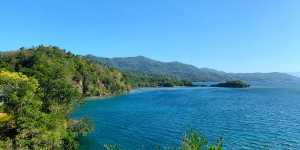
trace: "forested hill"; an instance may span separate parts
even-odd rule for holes
[[[130,86],[125,84],[124,76],[117,70],[113,68],[106,68],[81,56],[77,56],[60,48],[53,46],[39,46],[28,49],[22,48],[19,50],[0,53],[0,102],[5,102],[5,104],[0,106],[0,111],[9,114],[5,119],[0,119],[0,149],[77,149],[78,145],[77,138],[85,134],[92,129],[87,118],[79,119],[71,119],[69,115],[72,112],[74,104],[80,104],[85,96],[97,96],[121,93],[126,92],[130,90]]]
[[[50,47],[38,46],[40,47],[28,49],[23,48],[17,51],[11,51],[2,53],[0,59],[0,68],[5,69],[9,71],[16,72],[20,72],[28,76],[34,77],[40,81],[42,85],[44,83],[41,81],[54,80],[62,80],[72,85],[78,89],[81,94],[82,92],[84,96],[98,96],[115,93],[121,93],[125,91],[128,91],[130,87],[126,86],[123,80],[122,75],[118,70],[112,68],[106,69],[97,63],[93,63],[89,60],[81,56],[77,56],[71,53],[54,46]],[[52,85],[46,82],[44,82],[50,86]]]
[[[283,73],[227,73],[207,68],[198,68],[192,65],[185,64],[178,62],[162,62],[150,59],[143,56],[132,57],[116,58],[108,58],[98,57],[90,55],[85,56],[89,58],[93,61],[104,64],[107,64],[126,72],[140,72],[144,74],[150,74],[170,76],[181,78],[189,79],[193,81],[220,81],[233,80],[256,81],[296,81],[300,81],[300,78],[296,77]]]
[[[144,74],[156,75],[171,76],[179,78],[183,78],[190,79],[194,81],[221,81],[229,79],[225,72],[220,72],[215,70],[204,68],[200,69],[194,66],[185,64],[178,62],[172,62],[166,63],[154,60],[141,56],[136,57],[118,58],[106,58],[98,57],[91,55],[89,55],[85,56],[96,62],[99,62],[103,64],[108,64],[119,69],[120,70],[128,72],[132,71],[136,71],[140,72]]]

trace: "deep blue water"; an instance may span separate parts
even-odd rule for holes
[[[263,148],[278,149],[300,149],[300,83],[272,83],[263,82],[259,83],[252,83],[252,88],[242,89],[216,88],[203,87],[191,88],[177,88],[135,89],[129,94],[97,100],[89,100],[84,107],[76,110],[73,117],[89,116],[92,119],[96,129],[85,137],[80,138],[81,149],[87,150],[102,149],[104,144],[113,144],[118,145],[123,149],[157,149],[158,145],[175,147],[180,145],[185,132],[191,125],[195,129],[200,129],[204,137],[213,143],[221,136],[226,134],[224,149],[259,149]]]

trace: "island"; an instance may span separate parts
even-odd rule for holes
[[[213,87],[220,87],[235,88],[247,88],[251,86],[243,81],[239,80],[234,80],[232,81],[228,81],[224,83],[214,84],[210,86]]]

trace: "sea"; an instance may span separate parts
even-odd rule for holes
[[[85,150],[103,150],[105,144],[110,144],[119,146],[122,150],[154,150],[160,148],[177,148],[181,146],[185,132],[190,130],[191,126],[195,131],[200,130],[203,136],[209,143],[214,144],[221,137],[225,137],[223,149],[227,150],[244,150],[262,149],[281,150],[285,149],[290,150],[300,150],[300,83],[282,82],[250,82],[251,88],[228,88],[206,87],[186,87],[164,88],[140,88],[132,90],[130,93],[109,97],[87,100],[84,107],[77,108],[71,117],[78,118],[85,116],[91,117],[92,122],[95,126],[95,130],[91,132],[86,136],[79,138],[80,149]],[[201,85],[209,85],[213,83],[195,83]]]

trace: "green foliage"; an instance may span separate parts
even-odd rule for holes
[[[0,149],[3,150],[1,149],[5,150],[4,149],[10,150],[8,149],[13,149],[12,142],[12,140],[8,138],[7,139],[3,139],[3,141],[1,138],[0,143]]]
[[[224,138],[222,137],[217,141],[215,145],[210,145],[207,140],[202,137],[200,130],[197,131],[197,132],[192,129],[192,127],[190,128],[190,132],[186,132],[184,139],[183,137],[182,147],[178,149],[183,150],[200,150],[204,149],[213,150],[222,150],[222,149]]]
[[[59,124],[53,124],[51,115],[41,111],[42,101],[37,98],[39,98],[35,93],[37,92],[38,86],[37,80],[28,77],[19,73],[11,73],[3,70],[0,74],[0,89],[3,91],[1,99],[9,100],[9,102],[5,108],[4,111],[8,113],[13,118],[8,120],[3,124],[1,126],[0,140],[2,144],[2,146],[10,150],[12,146],[15,149],[35,149],[39,148],[48,149],[58,148],[60,143],[56,141],[63,138],[61,135],[64,132],[60,132]],[[7,139],[13,139],[9,143]]]
[[[138,77],[129,77],[129,84],[133,87],[166,87],[183,86],[194,86],[190,80],[185,79],[181,79],[170,77],[152,76],[142,76]]]
[[[144,74],[138,71],[123,71],[122,78],[120,75],[119,77],[123,82],[124,80],[126,84],[131,86],[132,87],[166,87],[183,86],[187,86],[191,87],[196,86],[190,81],[192,80],[185,79],[181,79],[169,76],[153,75],[148,74]],[[110,66],[111,65],[107,65],[105,66],[111,70],[116,70],[116,69]],[[105,82],[110,82],[109,80]]]
[[[87,117],[85,117],[79,120],[73,119],[72,119],[68,122],[69,124],[68,123],[68,128],[78,136],[84,136],[88,134],[89,132],[90,131],[94,129],[94,126],[89,123],[90,121],[91,120]]]
[[[106,149],[107,150],[120,150],[122,149],[117,146],[113,145],[109,145],[105,144],[104,146]]]
[[[86,117],[83,118],[79,120],[73,119],[69,120],[68,125],[67,124],[68,129],[67,138],[64,139],[63,144],[64,149],[72,150],[74,149],[78,149],[79,144],[76,140],[77,137],[83,136],[87,135],[90,131],[94,129],[94,126],[90,124],[90,119]]]
[[[242,81],[238,80],[233,80],[235,81],[228,81],[224,83],[222,83],[211,85],[211,87],[222,87],[237,88],[246,88],[250,87],[250,85]]]
[[[184,136],[182,143],[182,147],[181,149],[183,149],[198,150],[204,147],[205,146],[207,146],[208,142],[203,138],[202,138],[200,130],[199,129],[196,133],[191,127],[190,132],[191,133],[187,132],[186,131],[185,138]]]
[[[126,92],[131,88],[126,86],[123,80],[121,80],[122,75],[119,71],[106,68],[96,63],[92,63],[92,62],[85,58],[80,56],[76,56],[69,52],[66,53],[65,51],[57,47],[51,46],[46,47],[44,46],[40,46],[36,48],[27,49],[23,48],[21,50],[17,51],[6,52],[0,56],[0,68],[5,68],[6,70],[24,73],[26,75],[35,77],[41,85],[41,90],[45,93],[53,93],[60,94],[53,90],[52,86],[56,87],[60,85],[73,86],[78,90],[78,92],[83,94],[83,96],[99,96],[111,94],[116,94]],[[48,101],[49,97],[48,95],[44,95],[43,100]],[[56,82],[64,82],[62,83],[54,83]],[[68,96],[73,96],[73,94]],[[79,97],[75,95],[74,97]]]
[[[177,148],[164,148],[162,149],[171,150],[222,150],[224,139],[224,137],[220,137],[219,140],[217,140],[216,144],[211,145],[205,138],[203,138],[201,133],[200,130],[196,131],[194,131],[192,127],[190,127],[190,131],[185,133],[185,135],[183,139],[182,138],[182,143],[181,147]],[[104,145],[104,147],[108,150],[120,150],[120,148],[114,145]],[[158,146],[158,150],[162,150],[161,146]]]

